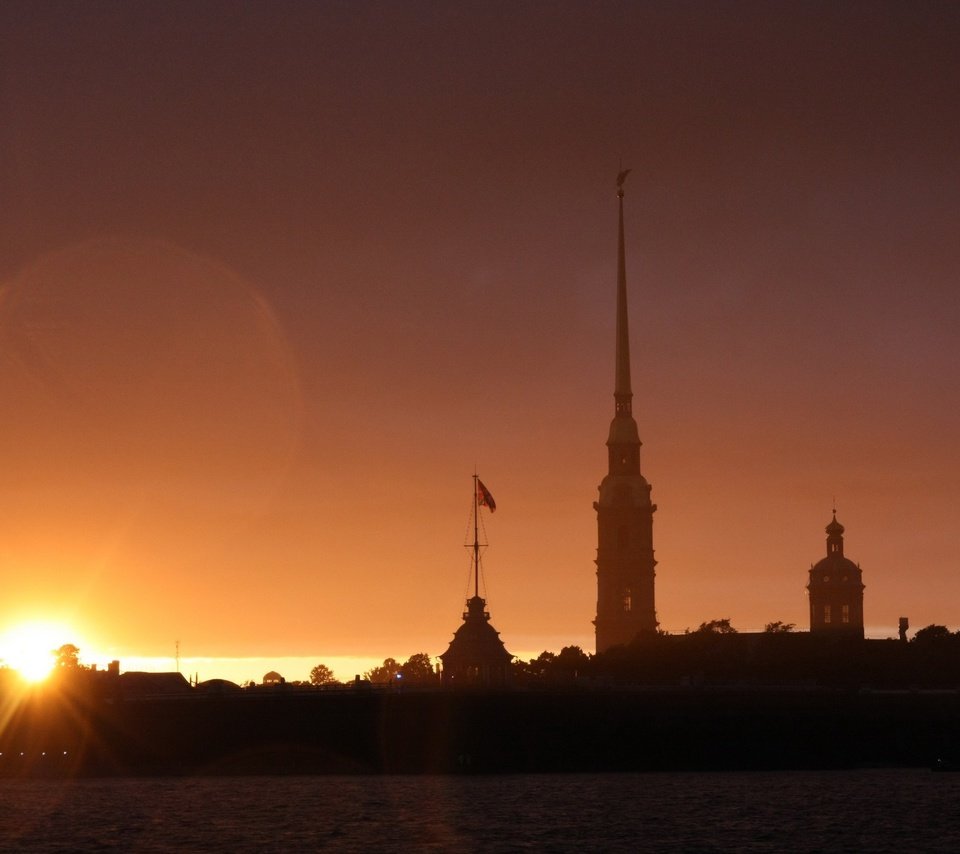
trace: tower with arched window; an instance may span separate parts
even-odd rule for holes
[[[608,434],[608,470],[599,487],[599,500],[594,503],[598,525],[598,545],[596,561],[598,589],[596,628],[596,650],[601,652],[617,645],[628,643],[641,632],[654,631],[658,626],[654,601],[655,562],[652,538],[653,516],[656,506],[651,500],[651,487],[640,471],[640,442],[637,425],[632,413],[632,403],[624,246],[623,189],[624,171],[618,178],[619,223],[615,374],[615,410]]]
[[[827,552],[826,557],[810,567],[808,587],[810,610],[810,633],[852,636],[862,638],[864,634],[862,572],[858,564],[844,556],[844,526],[837,521],[834,509],[832,520],[826,527],[827,538],[826,542]]]

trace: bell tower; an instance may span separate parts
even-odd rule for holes
[[[844,556],[844,526],[838,522],[834,509],[832,520],[826,527],[826,556],[810,568],[808,585],[810,612],[810,630],[813,634],[839,636],[864,637],[863,593],[865,586],[862,581],[862,572],[859,564]]]
[[[632,402],[624,243],[623,184],[630,169],[618,175],[619,222],[614,411],[606,444],[608,449],[608,470],[599,487],[599,499],[593,506],[597,513],[598,545],[596,561],[598,586],[597,615],[595,620],[597,653],[632,641],[638,633],[657,630],[654,596],[655,561],[652,538],[653,514],[657,506],[651,502],[651,487],[640,472],[640,442],[637,425],[632,413]]]

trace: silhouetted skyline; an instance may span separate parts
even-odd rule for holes
[[[461,536],[470,515],[462,484],[477,465],[500,503],[485,564],[498,578],[487,599],[507,648],[520,655],[592,642],[596,600],[596,490],[609,414],[616,268],[612,177],[630,166],[627,240],[634,410],[656,499],[657,618],[671,632],[724,616],[745,632],[775,620],[807,625],[807,582],[834,499],[867,580],[866,635],[896,635],[897,617],[957,627],[958,575],[958,295],[960,9],[941,2],[566,4],[553,8],[425,5],[6,3],[0,9],[4,48],[0,79],[0,386],[6,404],[0,455],[0,625],[35,616],[69,619],[89,647],[124,660],[143,655],[222,656],[401,656],[442,650],[470,582]]]

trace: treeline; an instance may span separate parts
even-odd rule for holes
[[[960,631],[952,632],[943,625],[931,625],[917,631],[912,640],[873,640],[823,636],[794,631],[794,625],[780,622],[768,623],[763,633],[739,633],[727,619],[717,619],[678,635],[656,632],[638,635],[632,643],[592,655],[577,646],[566,646],[557,653],[545,652],[527,661],[513,661],[509,681],[517,687],[572,685],[708,686],[713,685],[858,686],[885,688],[960,688]],[[390,657],[362,675],[371,684],[439,686],[440,671],[428,654],[419,651],[402,662]],[[80,664],[78,647],[68,644],[57,650],[53,682],[74,681],[81,675],[103,676]],[[331,669],[322,663],[313,667],[308,681],[314,686],[331,686],[339,684]]]
[[[412,655],[402,663],[393,658],[388,657],[379,665],[364,673],[362,678],[373,684],[391,684],[396,683],[422,685],[439,683],[439,674],[427,653],[420,652]],[[341,684],[327,665],[320,663],[311,670],[309,683],[318,686],[329,686]]]
[[[706,686],[714,685],[857,686],[883,688],[960,688],[960,634],[937,624],[918,630],[911,641],[829,637],[796,631],[793,623],[769,622],[762,633],[739,633],[726,618],[704,622],[698,627],[675,635],[659,632],[638,635],[632,643],[593,655],[576,646],[566,646],[556,653],[546,651],[529,660],[514,660],[509,681],[518,687],[577,685]],[[390,658],[363,674],[364,679],[374,684],[438,685],[441,678],[428,653],[416,653],[403,662]],[[315,685],[338,684],[329,668],[321,664],[311,672],[310,681]]]
[[[630,684],[655,686],[704,685],[865,686],[879,688],[960,688],[960,632],[951,632],[944,626],[932,625],[918,631],[912,641],[825,637],[792,631],[790,624],[770,623],[764,633],[739,634],[727,620],[715,620],[679,635],[652,633],[638,636],[633,643],[592,655],[575,646],[564,647],[558,654],[547,652],[532,660],[514,662],[515,682],[521,685],[554,684]]]

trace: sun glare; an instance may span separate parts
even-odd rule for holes
[[[12,627],[0,637],[0,662],[18,672],[23,679],[30,682],[39,682],[48,676],[55,663],[55,650],[67,643],[79,644],[69,628],[62,624],[40,621],[30,621]]]

